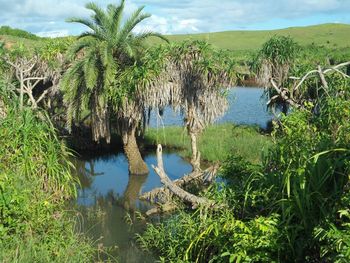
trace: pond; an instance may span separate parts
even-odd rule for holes
[[[264,96],[264,91],[262,88],[252,87],[236,87],[229,90],[228,96],[229,104],[229,108],[226,114],[216,122],[219,123],[225,123],[229,122],[241,125],[257,125],[264,129],[266,129],[269,121],[275,116],[271,113],[266,110],[266,104],[267,100]],[[152,127],[156,127],[162,124],[166,126],[175,125],[182,125],[182,118],[180,114],[175,112],[170,108],[166,108],[163,113],[162,120],[159,120],[156,113],[152,112],[151,116],[150,125]]]
[[[129,175],[127,161],[123,153],[116,152],[104,155],[84,156],[73,160],[76,167],[75,172],[79,178],[82,186],[78,193],[77,204],[81,209],[83,221],[81,231],[85,232],[100,244],[109,247],[118,246],[115,252],[111,252],[112,256],[118,256],[120,262],[154,262],[153,256],[143,252],[135,245],[135,234],[141,232],[145,225],[141,220],[135,220],[136,224],[131,225],[126,223],[128,218],[135,219],[138,211],[145,212],[150,208],[150,204],[139,200],[139,195],[161,185],[160,179],[151,168],[151,164],[156,164],[156,157],[154,152],[145,154],[144,159],[150,169],[150,173],[145,176],[139,176]],[[266,112],[266,102],[261,99],[264,90],[257,88],[243,88],[239,87],[230,91],[229,95],[230,105],[229,112],[218,122],[233,122],[237,124],[258,125],[265,128],[268,121],[272,119],[272,115]],[[165,169],[171,179],[176,179],[191,171],[191,166],[177,154],[165,151],[163,155]],[[164,125],[182,125],[181,116],[173,113],[171,109],[166,109],[163,116]],[[155,114],[151,118],[151,126],[155,127],[160,124]]]
[[[119,257],[119,262],[154,262],[152,256],[144,253],[137,247],[134,240],[135,234],[141,231],[144,226],[142,222],[135,220],[138,224],[130,226],[126,220],[128,216],[137,217],[136,211],[145,212],[151,207],[148,203],[138,200],[139,194],[150,190],[161,185],[160,179],[151,168],[151,164],[155,165],[157,164],[155,153],[148,153],[143,157],[150,169],[150,173],[144,176],[128,175],[128,163],[123,153],[117,153],[100,156],[88,156],[73,160],[76,167],[76,172],[81,182],[82,186],[78,193],[77,203],[81,209],[84,218],[83,231],[99,243],[111,247],[118,246],[113,254]],[[164,152],[163,156],[165,169],[169,177],[174,180],[191,171],[191,166],[175,153]]]

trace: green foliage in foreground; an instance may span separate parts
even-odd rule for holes
[[[199,139],[199,149],[201,153],[201,158],[206,161],[215,162],[225,160],[230,153],[234,153],[241,156],[254,163],[259,163],[263,154],[271,144],[270,136],[261,134],[256,127],[237,126],[230,124],[219,124],[210,126],[206,129]],[[145,138],[145,143],[149,145],[156,145],[159,143],[166,147],[180,149],[180,154],[185,157],[190,157],[191,155],[190,139],[186,131],[182,127],[172,126],[163,128],[151,128],[146,131]]]
[[[219,203],[227,206],[218,210],[209,210],[203,207],[192,213],[183,211],[158,225],[149,225],[144,235],[138,239],[143,247],[155,251],[168,262],[322,262],[350,262],[350,185],[349,181],[350,171],[350,122],[350,82],[333,77],[328,80],[331,88],[328,95],[318,101],[317,112],[311,104],[309,110],[295,111],[283,119],[281,126],[275,128],[274,145],[269,149],[262,165],[254,165],[234,155],[228,158],[222,172],[227,184],[215,186],[203,194]]]
[[[52,126],[36,118],[32,112],[25,109],[22,113],[12,106],[6,108],[7,116],[0,120],[0,246],[0,262],[90,262],[95,252],[90,242],[74,231],[76,223],[72,213],[65,211],[65,201],[69,198],[75,196],[76,183],[71,176],[68,169],[70,164],[67,160],[67,152],[57,138]],[[5,93],[1,91],[1,95],[7,102],[12,100]]]

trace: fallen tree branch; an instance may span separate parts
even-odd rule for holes
[[[349,78],[350,76],[349,76],[338,69],[350,65],[350,61],[348,61],[329,68],[322,71],[321,69],[321,73],[324,75],[325,75],[330,72],[335,71],[339,73],[344,77]],[[290,77],[290,79],[296,80],[300,80],[296,86],[294,87],[293,91],[296,91],[303,83],[306,79],[310,78],[312,74],[317,74],[317,72],[320,76],[320,68],[317,69],[319,70],[312,70],[306,73],[302,78],[298,77]]]
[[[210,167],[203,171],[199,171],[190,173],[191,174],[186,175],[179,179],[178,179],[171,182],[181,188],[190,184],[198,183],[203,184],[207,184],[213,182],[217,172],[219,165],[215,164],[214,166]],[[170,201],[172,193],[165,187],[160,187],[152,190],[141,195],[138,199],[149,201],[155,203],[166,203]]]
[[[159,144],[157,148],[157,166],[152,165],[152,167],[158,175],[160,177],[161,181],[174,195],[178,197],[182,200],[191,204],[193,209],[200,205],[209,206],[213,206],[214,202],[208,199],[203,197],[199,197],[188,192],[179,187],[171,181],[167,175],[166,174],[164,170],[162,155],[162,146]]]
[[[298,108],[302,108],[302,105],[296,102],[290,98],[287,94],[285,90],[279,88],[273,79],[270,80],[273,87],[281,98],[286,102],[290,104],[292,106]]]

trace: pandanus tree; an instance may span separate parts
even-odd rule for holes
[[[78,40],[68,52],[68,57],[73,61],[64,76],[61,86],[64,92],[64,99],[67,109],[68,128],[72,126],[73,121],[79,121],[83,109],[91,112],[91,124],[93,140],[98,141],[105,139],[109,144],[111,136],[111,117],[115,117],[119,124],[119,129],[123,139],[124,149],[129,162],[129,170],[131,174],[147,174],[148,169],[142,158],[136,143],[135,133],[137,124],[133,117],[135,111],[137,115],[139,111],[133,97],[134,92],[127,86],[118,86],[118,79],[127,68],[135,64],[142,55],[144,48],[144,41],[149,37],[154,36],[164,38],[159,34],[151,32],[136,34],[133,31],[138,24],[151,15],[142,13],[143,7],[139,8],[123,23],[123,14],[126,1],[122,0],[119,5],[108,4],[106,11],[93,3],[88,3],[85,7],[93,12],[90,19],[72,18],[67,21],[83,24],[88,27],[88,31],[80,35]]]
[[[217,51],[208,44],[200,41],[186,41],[182,43],[163,46],[158,47],[153,50],[148,63],[145,64],[148,70],[143,71],[137,66],[134,70],[143,75],[143,81],[137,83],[138,96],[142,102],[144,108],[160,109],[169,105],[176,110],[180,110],[183,114],[184,118],[184,123],[191,140],[192,156],[191,161],[194,171],[200,171],[200,153],[197,146],[198,137],[207,125],[212,124],[216,119],[224,114],[228,106],[225,91],[232,86],[235,80],[235,74],[233,68],[234,64],[229,54],[223,51]]]
[[[274,108],[276,106],[281,106],[284,113],[288,112],[288,103],[286,103],[286,99],[290,93],[288,79],[290,75],[290,72],[296,60],[299,49],[298,45],[292,38],[284,36],[274,36],[266,42],[263,45],[251,62],[251,69],[256,75],[259,84],[265,87],[267,96],[269,97],[268,107]]]

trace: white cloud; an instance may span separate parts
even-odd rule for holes
[[[64,37],[69,35],[69,31],[67,29],[63,29],[63,30],[50,31],[38,32],[35,34],[42,37],[48,37],[52,38],[59,37]]]
[[[147,20],[146,20],[135,28],[135,32],[149,31],[158,32],[162,34],[191,33],[200,31],[197,26],[201,22],[196,19],[182,19],[178,17],[169,17],[167,18],[155,15],[153,15]]]
[[[150,30],[159,32],[164,34],[185,33],[219,31],[237,28],[251,27],[271,23],[275,19],[290,21],[290,26],[299,19],[310,19],[315,16],[320,17],[319,21],[330,22],[335,20],[350,23],[350,17],[346,14],[350,12],[350,0],[263,0],[179,0],[175,1],[155,0],[126,0],[126,14],[130,15],[136,8],[142,5],[146,6],[145,10],[153,15],[138,27],[136,31]],[[89,12],[83,7],[88,0],[0,0],[0,25],[8,25],[25,29],[35,33],[63,32],[62,28],[72,34],[77,34],[84,30],[84,27],[74,24],[65,23],[66,18],[74,16],[88,16]],[[118,0],[95,0],[100,6],[105,6],[109,3],[118,3]]]

